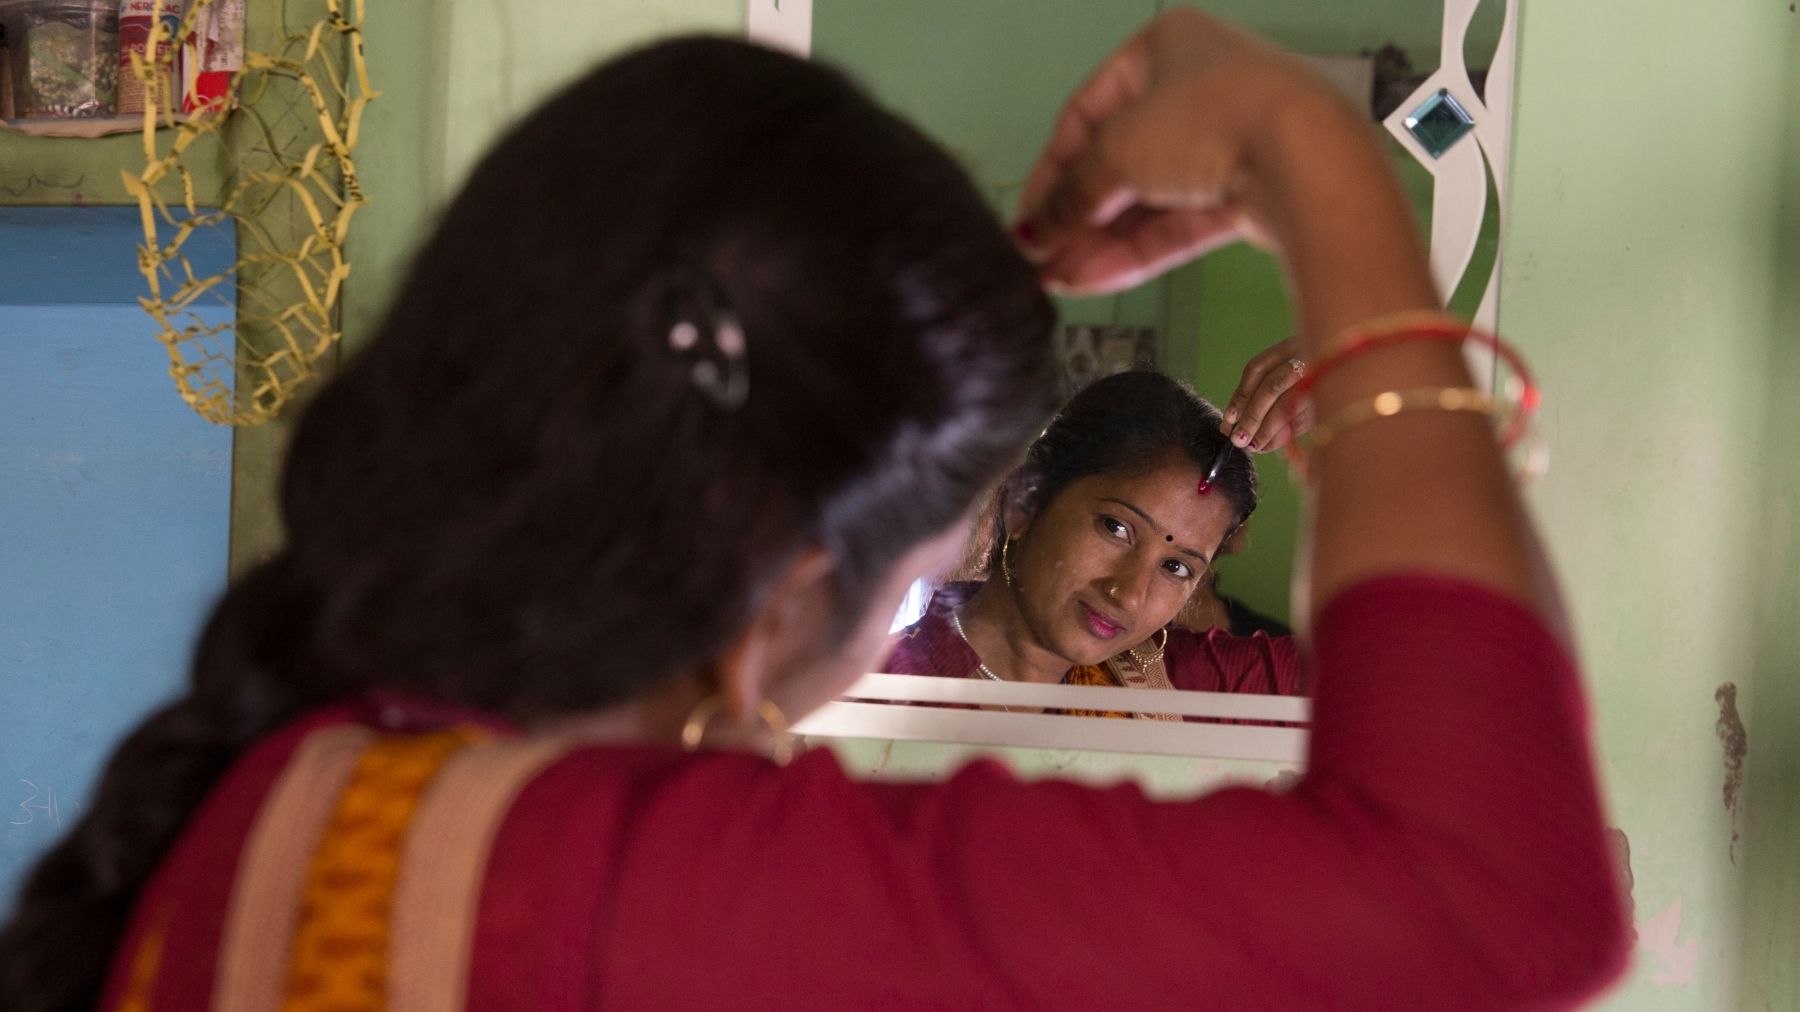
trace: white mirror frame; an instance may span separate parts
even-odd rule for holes
[[[872,673],[859,680],[848,693],[797,723],[794,732],[806,736],[1059,748],[1230,759],[1266,760],[1300,766],[1307,746],[1304,725],[1310,718],[1310,701],[1295,697],[994,682]],[[1484,0],[1504,3],[1503,24],[1484,90],[1488,101],[1478,99],[1463,57],[1464,39],[1482,0],[1444,0],[1440,65],[1383,123],[1404,148],[1434,175],[1430,247],[1433,276],[1448,301],[1470,266],[1486,212],[1490,173],[1502,212],[1505,204],[1519,0]],[[747,34],[751,41],[810,57],[814,0],[747,0]],[[1405,129],[1404,118],[1439,89],[1446,89],[1475,120],[1471,143],[1459,143],[1435,159]],[[1006,711],[1006,706],[1026,710],[1094,709],[1205,718],[1201,721],[1121,720]],[[1483,329],[1494,330],[1498,309],[1500,257],[1496,257],[1473,322]],[[1492,356],[1471,355],[1479,374],[1493,379]],[[1265,722],[1258,724],[1220,724],[1220,719]],[[947,708],[933,704],[988,707],[984,709]]]
[[[1310,700],[1299,697],[1041,684],[872,673],[863,677],[841,698],[800,720],[793,731],[808,737],[868,738],[1077,749],[1217,758],[1265,760],[1299,766],[1305,754],[1305,731],[1300,726],[1310,721]],[[1024,710],[1104,709],[1117,712],[1163,714],[1208,719],[1203,721],[1102,719],[1035,712],[1008,712],[1008,707]],[[1220,724],[1217,720],[1267,722],[1262,724]],[[933,704],[988,707],[984,709],[953,709]]]
[[[802,57],[810,57],[812,25],[813,0],[747,0],[747,35],[749,39],[769,47],[788,51]]]

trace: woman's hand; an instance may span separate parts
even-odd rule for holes
[[[1341,105],[1329,88],[1291,57],[1206,15],[1185,7],[1159,17],[1109,58],[1069,100],[1042,155],[1029,176],[1021,198],[1017,237],[1040,262],[1047,285],[1074,294],[1122,290],[1215,248],[1245,237],[1268,245],[1271,235],[1258,207],[1252,149],[1274,119],[1300,107]]]
[[[1281,449],[1311,428],[1312,411],[1309,403],[1296,403],[1290,395],[1304,375],[1306,368],[1299,339],[1290,337],[1273,345],[1250,360],[1246,365],[1239,384],[1226,406],[1221,432],[1231,436],[1235,445],[1259,453]]]

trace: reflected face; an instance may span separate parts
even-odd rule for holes
[[[1014,590],[1029,630],[1040,645],[1076,665],[1096,664],[1146,640],[1174,618],[1196,590],[1222,540],[1230,533],[1234,514],[1224,494],[1198,495],[1201,469],[1187,460],[1172,461],[1147,471],[1093,475],[1070,484],[1030,522],[1011,550]]]

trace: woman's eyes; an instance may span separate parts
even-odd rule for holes
[[[1128,524],[1112,516],[1100,515],[1099,522],[1101,529],[1109,536],[1130,544],[1132,532]],[[1192,566],[1178,559],[1167,559],[1163,564],[1163,569],[1180,580],[1190,580],[1194,578],[1195,572]]]

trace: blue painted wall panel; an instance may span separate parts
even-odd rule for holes
[[[145,281],[138,272],[136,248],[142,237],[141,213],[134,207],[0,207],[0,304],[119,304],[136,306],[138,298],[145,294]],[[235,260],[234,226],[228,224],[196,230],[183,250],[200,278],[225,272]],[[174,233],[165,226],[163,237],[166,242]]]
[[[132,243],[136,214],[121,218],[111,209],[9,209],[0,220],[0,276],[36,249],[56,250],[55,271],[29,286],[0,284],[0,917],[9,909],[21,874],[79,816],[104,758],[128,729],[182,686],[197,627],[226,580],[229,521],[231,430],[205,423],[178,399],[150,321],[137,307],[118,304],[121,292],[135,295],[131,262],[117,254]],[[7,304],[36,297],[56,304]],[[17,228],[21,217],[34,216],[31,229]]]

